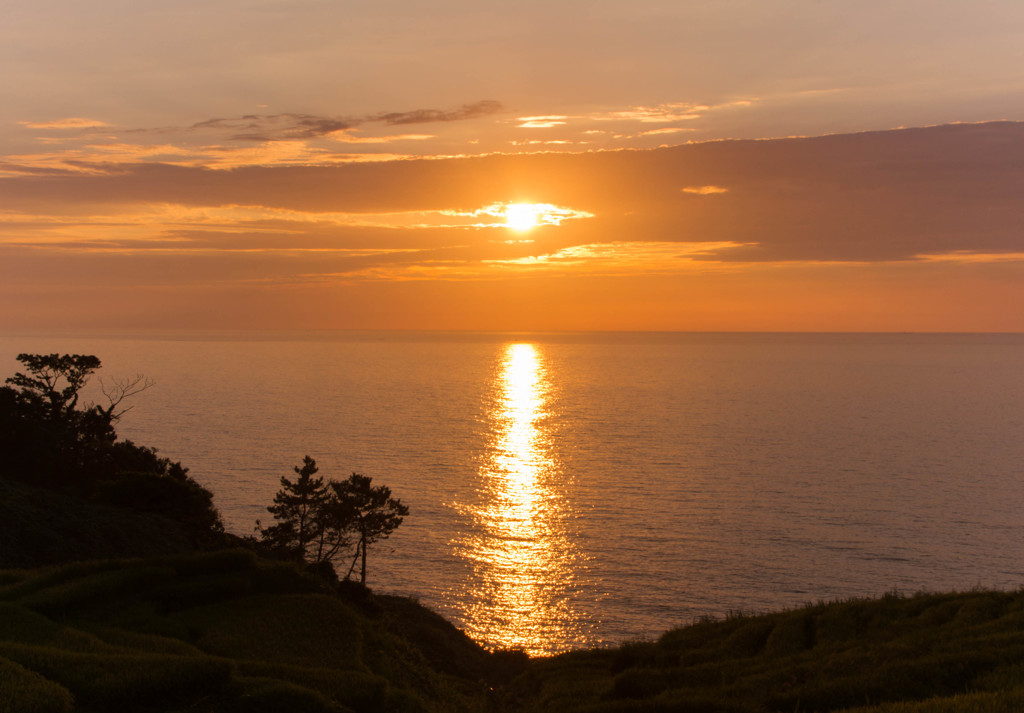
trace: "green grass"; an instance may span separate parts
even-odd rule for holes
[[[337,590],[291,565],[261,560],[249,552],[234,551],[131,560],[90,561],[31,571],[0,573],[0,652],[4,691],[17,692],[11,710],[159,711],[350,711],[355,713],[481,710],[473,698],[481,691],[475,672],[485,669],[491,656],[442,619],[406,599],[378,598],[360,587]],[[457,652],[452,658],[474,670],[464,670],[447,659],[437,666],[431,662],[437,651]],[[403,631],[415,632],[415,642],[401,635]]]
[[[1024,709],[1024,690],[1018,689],[1006,691],[971,693],[938,698],[932,698],[919,701],[890,703],[871,707],[848,709],[846,713],[1018,713]]]
[[[519,652],[486,652],[440,617],[406,598],[377,596],[355,585],[335,588],[287,564],[265,561],[244,550],[138,559],[92,561],[39,569],[0,573],[0,711],[115,711],[241,713],[279,710],[342,713],[439,713],[443,711],[549,713],[703,712],[708,713],[824,712],[897,713],[994,712],[1024,710],[1024,593],[982,591],[834,602],[758,616],[735,615],[667,632],[657,640],[532,660]]]
[[[959,594],[938,594],[838,602],[760,616],[733,616],[719,622],[705,622],[666,633],[657,642],[638,642],[609,651],[578,652],[535,662],[516,683],[526,711],[740,711],[837,711],[860,706],[862,711],[890,711],[889,704],[911,706],[892,710],[946,710],[944,701],[973,701],[970,706],[1004,706],[1017,699],[1018,682],[1024,681],[1024,593],[974,592]]]
[[[366,669],[361,660],[362,636],[359,618],[355,612],[338,599],[324,594],[302,594],[298,595],[264,595],[248,597],[190,610],[174,616],[191,629],[202,632],[195,645],[203,650],[240,660],[252,660],[314,667],[326,665],[338,669]]]
[[[232,672],[229,662],[206,656],[184,656],[138,652],[108,653],[70,651],[55,647],[0,642],[0,655],[28,669],[65,688],[83,703],[102,710],[123,710],[146,705],[175,703],[198,699],[223,688]]]

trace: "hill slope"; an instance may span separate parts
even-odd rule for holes
[[[846,601],[772,614],[703,622],[667,633],[657,641],[531,660],[514,652],[487,653],[440,617],[407,599],[374,595],[357,585],[330,586],[286,564],[263,560],[244,550],[141,559],[81,562],[42,570],[0,572],[0,712],[57,711],[246,712],[507,711],[556,712],[704,711],[741,713],[856,710],[860,713],[940,713],[965,710],[995,712],[1024,710],[1024,593],[976,592]]]
[[[241,550],[146,559],[82,562],[46,570],[4,572],[0,580],[0,689],[5,692],[0,711],[331,711],[340,712],[466,710],[481,696],[491,657],[443,619],[406,600],[374,596],[357,585],[339,593],[287,564],[267,562]]]

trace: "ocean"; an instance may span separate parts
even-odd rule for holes
[[[357,471],[388,487],[411,511],[400,529],[368,552],[368,584],[377,591],[414,596],[484,644],[543,654],[650,638],[703,617],[770,610],[835,599],[979,587],[1020,588],[1024,577],[1024,335],[567,333],[561,334],[332,332],[320,333],[114,334],[7,334],[0,337],[2,376],[14,374],[18,352],[96,354],[107,378],[144,374],[156,384],[136,397],[118,425],[119,434],[182,463],[211,491],[230,531],[250,535],[285,476],[309,454],[326,478],[343,479]],[[102,401],[95,377],[85,397]]]

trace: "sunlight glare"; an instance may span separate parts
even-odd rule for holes
[[[488,459],[481,464],[483,502],[473,512],[479,529],[460,543],[460,550],[476,571],[473,599],[481,602],[470,609],[465,631],[486,645],[503,648],[520,648],[531,654],[544,654],[552,637],[562,640],[580,636],[578,616],[567,596],[580,566],[574,547],[563,532],[564,505],[554,485],[565,477],[550,455],[550,432],[544,422],[548,417],[548,397],[552,387],[539,349],[530,343],[512,343],[505,346],[501,367],[494,379],[496,401],[489,417],[495,428]]]
[[[539,222],[539,217],[544,207],[540,204],[520,203],[515,203],[506,205],[504,213],[506,221],[505,225],[513,230],[520,231],[527,231],[537,226]]]

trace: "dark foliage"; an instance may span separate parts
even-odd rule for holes
[[[327,500],[327,487],[321,477],[314,477],[318,471],[315,461],[307,455],[301,467],[297,466],[293,469],[299,477],[293,481],[281,476],[281,488],[274,497],[274,504],[266,508],[278,522],[270,527],[260,530],[263,539],[274,550],[288,559],[317,565],[331,559],[323,556],[324,543],[328,526],[323,510]]]
[[[165,518],[90,501],[74,495],[26,485],[17,480],[0,479],[0,568],[24,568],[97,558],[145,556],[185,551],[192,547],[188,533],[180,524]]]
[[[488,654],[440,617],[407,600],[362,591],[357,605],[295,564],[269,561],[238,550],[145,559],[78,563],[41,571],[13,573],[13,581],[0,582],[0,711],[183,712],[322,711],[369,713],[480,711],[477,672],[486,669]],[[465,666],[452,666],[452,658]]]
[[[306,455],[302,465],[294,468],[298,478],[294,481],[281,477],[282,487],[275,496],[273,505],[267,508],[278,522],[264,529],[257,521],[257,529],[264,547],[294,561],[303,562],[321,574],[334,574],[334,560],[355,544],[353,560],[345,577],[346,581],[360,563],[360,582],[366,583],[366,555],[368,546],[386,537],[401,524],[409,509],[392,496],[388,486],[373,486],[371,477],[353,473],[346,481],[331,481],[325,484],[323,478],[314,477],[318,470],[315,460]]]
[[[102,363],[93,355],[17,355],[26,370],[6,379],[6,385],[0,388],[0,477],[19,481],[53,494],[70,495],[147,514],[158,515],[181,526],[196,547],[218,542],[224,530],[212,500],[212,494],[188,475],[180,464],[158,456],[156,450],[118,439],[114,428],[122,401],[152,384],[139,377],[104,388],[109,404],[79,406],[80,390]]]
[[[356,534],[356,556],[361,560],[360,581],[366,583],[366,562],[368,546],[381,539],[386,539],[402,522],[409,512],[408,508],[397,499],[392,498],[390,489],[383,485],[374,487],[370,477],[354,473],[347,480],[340,482],[331,482],[330,487],[334,502],[342,515],[349,518],[349,529]],[[356,560],[354,559],[349,574],[354,570]]]

